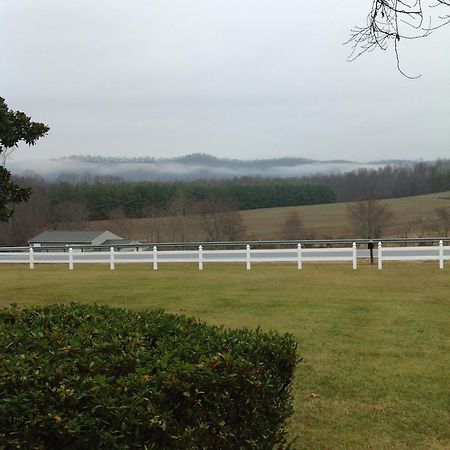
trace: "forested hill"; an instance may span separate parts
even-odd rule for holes
[[[319,204],[336,202],[336,197],[333,189],[319,184],[309,184],[298,181],[266,180],[235,180],[231,182],[202,183],[170,182],[124,182],[109,178],[92,182],[80,182],[72,183],[65,181],[49,184],[47,188],[50,205],[66,204],[70,208],[73,204],[86,205],[90,219],[106,219],[118,214],[133,218],[168,215],[191,214],[202,208],[229,210],[240,210],[275,207]]]
[[[352,201],[370,198],[375,199],[407,197],[446,191],[450,191],[450,160],[442,159],[431,162],[417,162],[413,164],[396,166],[388,165],[374,169],[362,169],[345,173],[318,174],[302,177],[302,181],[327,185],[336,192],[337,201]]]
[[[49,180],[81,178],[94,178],[98,176],[115,176],[127,181],[176,181],[217,180],[232,179],[238,177],[289,178],[318,173],[345,172],[362,168],[375,168],[390,164],[396,165],[411,163],[406,161],[362,163],[339,159],[327,161],[321,161],[297,157],[251,160],[247,160],[220,158],[205,154],[192,154],[174,158],[163,158],[143,157],[133,158],[123,157],[81,156],[77,155],[59,159],[26,161],[11,161],[9,165],[14,174],[20,175],[30,170],[37,172],[43,177]]]

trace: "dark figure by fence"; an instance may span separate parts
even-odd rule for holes
[[[371,263],[373,266],[374,262],[373,251],[374,247],[374,243],[372,240],[368,242],[368,248],[370,252],[370,257]]]

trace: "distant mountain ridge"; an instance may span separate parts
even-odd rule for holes
[[[247,160],[220,158],[205,153],[195,153],[177,157],[168,158],[140,157],[116,157],[81,155],[73,155],[57,159],[26,161],[12,161],[9,165],[12,171],[17,174],[22,174],[28,170],[36,171],[45,178],[52,179],[67,176],[115,176],[130,181],[156,181],[210,179],[227,179],[239,177],[264,177],[291,178],[320,173],[343,172],[365,168],[381,167],[387,165],[411,165],[413,161],[403,160],[379,161],[362,163],[353,161],[340,159],[323,161],[299,157],[285,157],[279,158]]]
[[[95,155],[72,155],[58,159],[62,160],[67,159],[78,160],[86,162],[131,163],[154,163],[173,162],[187,164],[207,164],[223,166],[246,166],[250,167],[261,166],[265,167],[297,165],[317,163],[328,164],[346,164],[389,165],[387,164],[398,165],[411,164],[415,162],[411,160],[392,159],[363,162],[364,163],[345,159],[321,160],[317,160],[309,158],[295,157],[270,158],[249,160],[232,158],[221,158],[205,153],[194,153],[181,156],[168,158],[157,158],[149,156],[141,157],[119,157]]]

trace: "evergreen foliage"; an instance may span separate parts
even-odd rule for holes
[[[19,111],[14,111],[9,109],[4,99],[0,97],[0,154],[10,149],[18,146],[18,143],[22,141],[29,145],[34,145],[38,139],[44,136],[50,129],[42,123],[32,122],[30,117]],[[10,172],[4,167],[0,165],[0,221],[7,221],[14,211],[12,205],[17,204],[28,199],[31,194],[31,190],[20,186],[12,181]]]
[[[0,448],[37,449],[261,449],[288,448],[283,425],[291,412],[291,396],[290,387],[296,362],[296,342],[292,336],[245,330],[230,330],[209,326],[192,319],[167,314],[161,311],[131,311],[103,306],[74,304],[22,309],[16,307],[0,310]]]
[[[217,182],[213,183],[201,182],[126,182],[114,183],[96,182],[92,183],[80,182],[75,183],[63,182],[54,183],[49,186],[49,193],[50,203],[54,205],[66,201],[85,201],[89,207],[91,219],[106,219],[111,211],[119,208],[123,210],[126,217],[141,217],[152,216],[171,215],[171,204],[174,199],[182,197],[189,213],[195,213],[196,205],[206,201],[220,201],[228,204],[240,210],[275,207],[306,205],[335,202],[336,198],[334,192],[331,188],[317,184],[309,184],[298,181],[253,180],[249,182],[236,180],[232,182]]]

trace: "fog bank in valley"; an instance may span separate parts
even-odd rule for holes
[[[55,180],[59,178],[75,178],[79,177],[92,178],[99,176],[114,176],[129,181],[161,181],[211,179],[230,179],[238,177],[254,177],[291,178],[320,173],[341,173],[364,168],[376,168],[389,164],[398,165],[411,163],[407,161],[394,161],[358,162],[343,160],[323,161],[301,158],[286,158],[255,160],[222,159],[202,154],[193,154],[177,158],[157,159],[149,157],[131,158],[112,158],[96,156],[73,156],[56,159],[42,159],[22,161],[10,160],[9,167],[13,173],[19,175],[32,171],[49,180]]]

